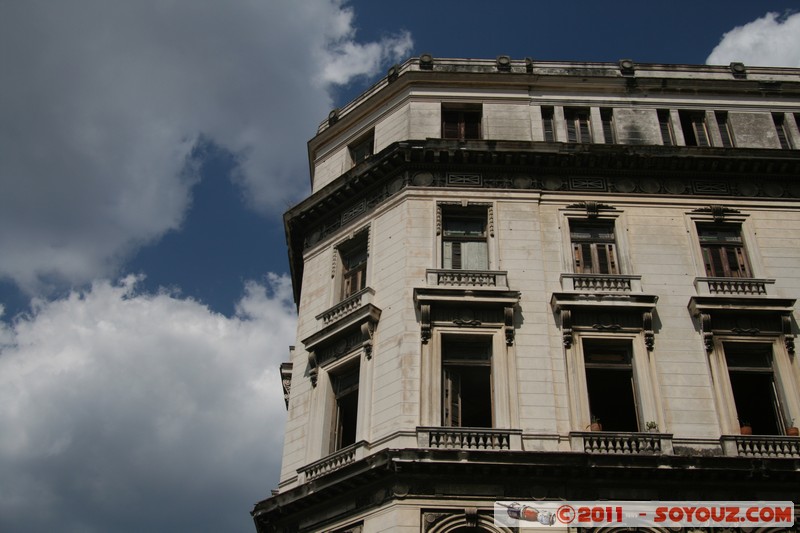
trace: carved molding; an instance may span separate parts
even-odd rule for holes
[[[737,214],[742,213],[738,210],[721,205],[710,205],[708,206],[693,210],[692,213],[699,214],[710,214],[715,222],[719,223],[724,222],[728,215]]]
[[[594,201],[585,201],[572,204],[567,206],[567,209],[585,209],[587,218],[594,218],[598,217],[601,210],[616,211],[616,208]]]

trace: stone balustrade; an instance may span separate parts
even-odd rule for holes
[[[298,469],[298,473],[308,481],[312,480],[340,469],[348,465],[353,463],[363,455],[367,442],[360,441],[323,458],[302,468]]]
[[[672,454],[672,434],[649,432],[574,432],[570,434],[573,451],[582,451],[586,453],[599,454],[644,455],[665,454]]]
[[[733,278],[700,277],[695,279],[695,285],[698,295],[742,295],[746,296],[761,295],[766,296],[771,295],[775,283],[775,279]]]
[[[507,273],[503,271],[458,270],[429,269],[427,272],[427,282],[429,286],[436,287],[483,287],[490,288],[507,289]]]
[[[780,458],[800,458],[800,438],[796,437],[757,435],[759,436],[748,436],[732,435],[721,437],[722,445],[726,455],[749,457]]]
[[[418,445],[423,448],[469,449],[480,450],[521,450],[521,430],[506,430],[483,428],[431,427],[431,428],[417,428]]]
[[[641,276],[625,275],[585,274],[561,274],[562,290],[567,291],[596,292],[641,292]]]
[[[373,298],[375,293],[373,289],[368,287],[343,300],[315,317],[318,320],[322,320],[325,325],[330,324],[366,305],[372,303]]]

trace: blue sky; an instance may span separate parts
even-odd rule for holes
[[[254,531],[247,512],[277,484],[284,413],[277,368],[294,342],[294,320],[281,215],[308,192],[307,141],[331,108],[341,106],[379,79],[391,64],[426,51],[440,57],[530,57],[549,60],[612,61],[627,57],[641,62],[800,65],[800,18],[794,1],[646,2],[386,2],[315,0],[196,2],[74,0],[68,3],[14,0],[0,6],[0,54],[4,80],[0,91],[0,371],[0,532]]]

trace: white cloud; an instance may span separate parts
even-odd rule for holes
[[[706,64],[717,64],[724,65],[733,62],[742,62],[746,65],[761,66],[777,66],[800,67],[800,12],[783,16],[771,11],[764,16],[742,26],[739,26],[724,34],[720,42],[714,49],[706,60]]]
[[[132,2],[77,0],[70,2],[14,2],[4,6],[0,24],[0,48],[3,57],[0,96],[0,278],[10,278],[33,292],[49,281],[81,282],[112,274],[129,252],[179,226],[190,203],[190,188],[198,177],[187,161],[199,138],[207,139],[236,154],[240,163],[236,176],[253,208],[266,212],[280,212],[306,189],[308,171],[304,144],[332,106],[328,88],[377,71],[383,62],[393,61],[408,53],[411,43],[407,34],[367,43],[357,43],[352,10],[338,0],[232,0],[225,2],[139,0]]]
[[[116,284],[96,282],[90,290],[48,303],[41,302],[33,315],[10,324],[0,324],[0,532],[139,532],[144,531],[249,532],[254,529],[248,513],[256,501],[266,497],[277,481],[285,413],[277,364],[286,358],[295,327],[289,279],[270,275],[267,284],[249,283],[232,319],[216,314],[197,302],[179,299],[169,294],[138,294],[135,278],[129,277]]]

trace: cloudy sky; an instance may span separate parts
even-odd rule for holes
[[[319,0],[69,0],[3,0],[0,4],[0,342],[0,532],[253,532],[248,510],[277,485],[284,409],[276,367],[287,358],[295,320],[280,215],[309,190],[305,144],[330,109],[344,104],[378,79],[390,64],[424,52],[443,57],[515,58],[694,63],[800,66],[800,18],[794,1],[665,2],[656,7],[647,2],[418,1],[390,2]]]

